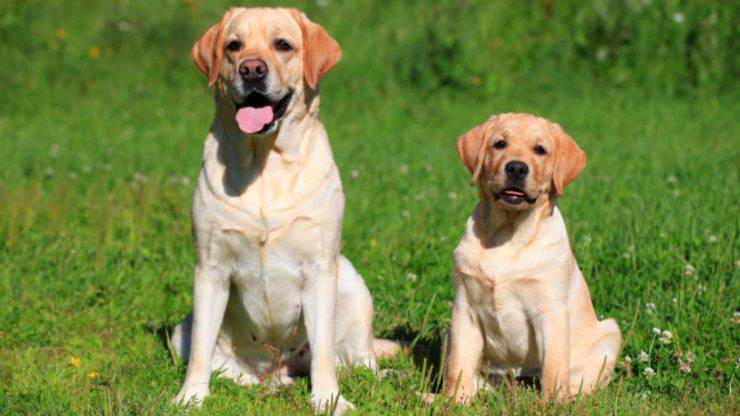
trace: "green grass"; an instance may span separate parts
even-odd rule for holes
[[[681,76],[661,79],[672,87],[661,93],[635,83],[617,84],[596,72],[569,74],[564,66],[549,76],[527,77],[512,70],[511,78],[482,79],[483,88],[416,77],[412,68],[397,77],[381,69],[414,50],[412,41],[394,32],[408,13],[397,3],[376,10],[364,3],[330,4],[328,11],[302,4],[342,42],[346,58],[322,83],[322,111],[347,195],[343,250],[364,277],[375,299],[375,335],[418,342],[421,356],[381,362],[390,372],[383,380],[363,370],[341,372],[342,393],[358,407],[358,414],[402,414],[555,413],[559,414],[738,413],[737,372],[740,365],[740,326],[732,314],[740,309],[738,239],[740,213],[738,91],[735,84],[713,84],[714,88],[694,88]],[[187,4],[166,0],[157,9],[146,2],[119,2],[99,6],[80,1],[45,5],[10,1],[0,11],[0,107],[0,306],[0,414],[181,414],[168,404],[183,382],[184,368],[166,349],[166,333],[190,310],[193,257],[190,233],[190,200],[212,111],[211,93],[189,59],[189,45],[227,7],[223,4],[200,5],[190,14]],[[589,284],[597,314],[616,318],[625,334],[623,355],[633,358],[608,388],[570,405],[543,405],[532,388],[510,382],[493,394],[480,394],[469,410],[441,402],[425,408],[414,392],[435,388],[441,338],[450,319],[452,253],[476,198],[467,174],[454,152],[454,138],[490,114],[505,111],[528,111],[560,122],[588,154],[587,170],[567,189],[561,205],[577,258]],[[211,396],[195,414],[308,414],[309,380],[303,379],[293,388],[272,393],[262,387],[242,388],[223,380],[212,380]],[[696,354],[691,373],[680,372],[675,352]],[[672,342],[666,345],[650,332],[653,327],[673,332]],[[648,365],[657,372],[650,379],[642,374]],[[649,353],[648,363],[637,360],[641,350]],[[399,35],[399,44],[381,42]],[[119,26],[121,19],[129,23],[128,32]],[[341,18],[353,14],[359,23]],[[361,23],[373,29],[356,31]]]

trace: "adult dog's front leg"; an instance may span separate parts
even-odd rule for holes
[[[542,366],[542,388],[544,400],[550,400],[554,398],[559,401],[566,399],[570,396],[569,385],[569,320],[567,307],[558,305],[548,308],[541,313],[535,323],[535,328]]]
[[[209,381],[211,373],[211,363],[218,333],[221,326],[229,294],[229,277],[228,272],[215,266],[210,267],[196,266],[194,287],[192,333],[189,360],[184,383],[174,402],[184,404],[192,402],[198,404],[209,394]]]
[[[332,407],[336,404],[334,415],[340,415],[353,408],[353,405],[340,396],[335,367],[335,319],[337,284],[337,268],[336,261],[332,262],[321,260],[303,268],[307,283],[303,295],[304,317],[311,355],[310,373],[312,388],[311,401],[316,413],[323,412]]]

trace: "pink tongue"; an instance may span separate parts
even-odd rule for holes
[[[523,196],[524,194],[523,192],[515,190],[505,190],[504,193],[510,195],[519,196]]]
[[[271,106],[266,106],[258,108],[250,107],[244,107],[238,110],[236,114],[236,120],[239,125],[240,129],[246,133],[250,134],[258,132],[262,130],[264,126],[272,122],[274,116]]]

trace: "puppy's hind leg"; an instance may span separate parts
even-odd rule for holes
[[[572,360],[569,378],[570,390],[571,394],[587,394],[597,388],[604,387],[610,382],[617,358],[621,342],[621,332],[616,322],[612,318],[598,322],[591,347],[585,354]]]

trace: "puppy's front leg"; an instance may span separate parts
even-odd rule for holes
[[[463,285],[459,283],[455,302],[453,306],[449,340],[448,362],[446,373],[446,392],[448,396],[453,396],[456,402],[467,402],[475,393],[474,377],[479,370],[484,341],[482,332],[473,311],[468,303],[466,292]]]
[[[221,326],[229,294],[229,277],[228,272],[215,266],[202,266],[198,265],[195,271],[191,345],[189,360],[184,383],[174,402],[184,404],[191,402],[198,404],[209,394],[209,382],[213,355],[217,336]]]
[[[535,328],[542,367],[542,384],[543,396],[546,401],[554,398],[559,401],[566,399],[570,396],[569,387],[569,322],[568,310],[566,306],[558,305],[544,309],[535,321]]]
[[[311,364],[310,374],[312,386],[311,401],[315,412],[320,413],[331,407],[336,403],[335,415],[340,415],[353,408],[353,405],[340,396],[335,367],[335,321],[337,282],[338,277],[336,261],[322,259],[305,266],[303,272],[307,283],[303,295],[304,317],[311,355]]]

